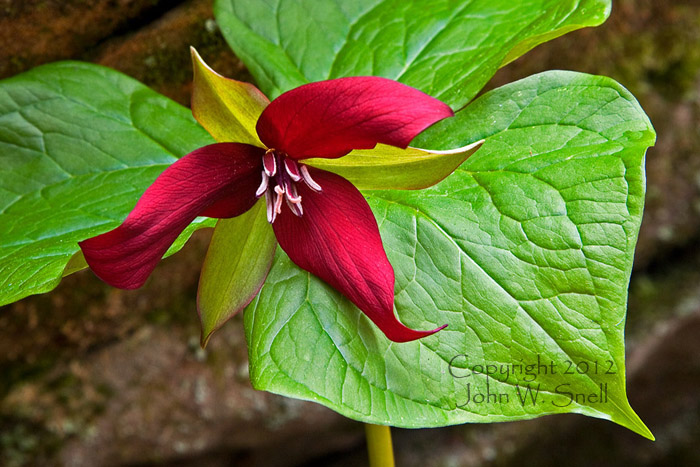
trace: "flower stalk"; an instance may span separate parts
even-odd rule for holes
[[[382,425],[365,424],[365,430],[368,449],[369,463],[370,467],[395,467],[392,441],[390,427]]]

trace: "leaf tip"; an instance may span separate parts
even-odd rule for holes
[[[200,327],[200,346],[203,351],[208,344],[210,339],[214,333],[216,331],[224,324],[223,322],[214,324],[206,322],[204,318],[206,315],[200,306],[200,296],[198,292],[197,299],[197,312],[199,317]]]
[[[207,72],[225,80],[233,82],[237,82],[236,80],[232,80],[225,77],[216,71],[206,63],[196,49],[192,46],[190,46],[190,50],[193,64],[194,78],[196,80],[198,79],[197,75],[203,68]]]
[[[190,51],[194,70],[197,70],[198,66],[207,66],[201,56],[198,52],[194,47],[195,46],[190,46]]]
[[[632,430],[641,436],[651,441],[656,441],[655,437],[651,431],[637,415],[636,420],[633,420],[633,426],[630,427]]]
[[[631,407],[627,404],[627,408],[622,411],[620,418],[613,417],[612,420],[624,427],[638,434],[643,437],[652,441],[655,441],[655,436]]]
[[[200,328],[200,346],[203,351],[206,347],[213,333],[224,323],[213,324],[205,319],[207,315],[201,304],[201,284],[197,291],[196,302],[196,308],[199,320]],[[200,277],[200,283],[201,281],[201,275]]]
[[[202,350],[205,350],[212,335],[214,331],[212,330],[208,332],[205,332],[205,330],[202,326],[200,337],[200,346]]]

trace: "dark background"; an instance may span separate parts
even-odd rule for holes
[[[164,261],[143,289],[127,292],[105,286],[87,270],[66,278],[53,293],[28,298],[0,310],[0,466],[43,465],[353,466],[366,464],[363,427],[320,406],[252,390],[248,381],[247,357],[241,319],[237,317],[214,336],[206,352],[199,349],[195,301],[198,273],[211,232],[199,232],[182,252]],[[532,421],[419,430],[393,430],[398,466],[553,465],[700,465],[700,199],[700,1],[617,0],[610,19],[602,27],[577,31],[541,46],[500,71],[488,87],[494,87],[546,69],[568,69],[611,76],[630,89],[648,113],[658,133],[657,145],[647,153],[648,193],[631,286],[627,328],[628,388],[631,404],[658,438],[653,443],[609,422],[572,415],[545,417]],[[187,106],[191,87],[191,70],[188,45],[194,45],[208,63],[223,74],[247,81],[251,77],[222,40],[211,11],[211,0],[0,0],[0,79],[57,59],[89,60],[121,70]]]

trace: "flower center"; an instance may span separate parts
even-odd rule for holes
[[[268,149],[263,156],[262,182],[256,192],[257,199],[265,194],[267,209],[267,218],[269,223],[274,223],[276,218],[281,212],[283,201],[287,204],[292,213],[299,217],[303,215],[302,198],[297,191],[296,183],[303,180],[308,187],[315,192],[322,192],[321,188],[311,177],[306,165],[299,163],[274,149]]]

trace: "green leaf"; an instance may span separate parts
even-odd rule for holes
[[[85,267],[77,242],[112,229],[124,219],[148,185],[177,158],[214,140],[193,119],[187,109],[152,91],[136,81],[110,69],[84,63],[64,62],[44,66],[0,82],[0,304],[6,304],[32,294],[46,292],[56,286],[62,275]],[[178,251],[195,228],[213,226],[212,220],[200,218],[180,236],[169,252]]]
[[[307,82],[354,75],[377,75],[397,80],[421,90],[458,109],[473,98],[499,67],[513,60],[538,44],[579,28],[601,24],[610,13],[610,0],[533,0],[523,1],[501,0],[305,0],[297,1],[275,0],[216,0],[214,10],[217,21],[228,43],[248,67],[263,91],[271,98]]]
[[[277,245],[277,240],[267,218],[265,200],[259,200],[253,208],[236,218],[219,220],[214,232],[201,273],[198,291],[197,303],[202,330],[201,339],[202,348],[206,345],[213,332],[221,326],[229,319],[249,304],[261,288],[271,266]]]
[[[321,403],[355,420],[406,427],[428,427],[470,422],[490,422],[533,418],[540,415],[573,412],[611,420],[647,437],[653,436],[630,407],[625,391],[624,328],[628,284],[644,199],[644,153],[656,138],[651,124],[633,97],[611,79],[567,72],[547,72],[489,92],[443,125],[455,136],[443,145],[486,138],[483,147],[442,183],[421,191],[377,191],[365,193],[379,223],[386,251],[396,271],[396,311],[400,320],[413,329],[430,329],[447,322],[448,328],[430,337],[404,344],[392,343],[349,301],[318,279],[295,266],[280,250],[263,289],[244,315],[254,387]],[[421,141],[435,147],[446,134],[435,128]]]

